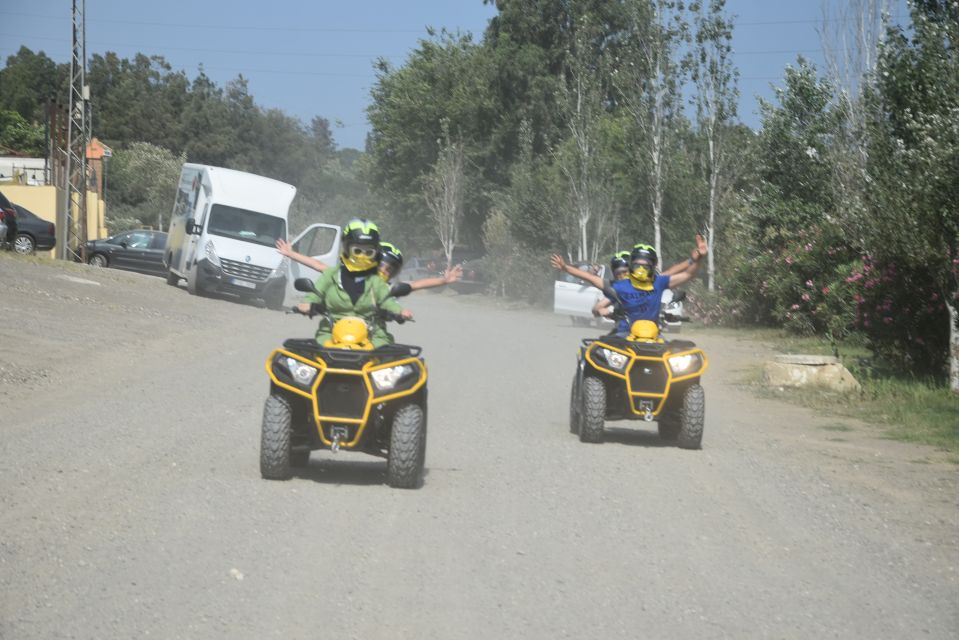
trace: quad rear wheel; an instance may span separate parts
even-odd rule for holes
[[[274,391],[267,399],[264,406],[261,434],[260,469],[262,478],[276,480],[288,480],[291,476],[291,432],[292,410],[289,399]]]
[[[598,378],[590,376],[583,377],[581,389],[581,412],[579,418],[579,434],[581,442],[596,443],[602,442],[605,416],[606,412],[606,389],[604,383]]]
[[[570,423],[569,427],[570,433],[580,434],[580,407],[581,401],[578,392],[578,372],[574,376],[571,388],[570,409]]]
[[[425,413],[419,405],[409,404],[400,408],[394,415],[390,438],[390,445],[387,462],[387,481],[390,486],[396,488],[417,488],[421,483],[425,459],[426,437],[426,426]]]
[[[703,434],[705,410],[705,397],[703,388],[698,384],[693,384],[685,389],[680,410],[680,428],[678,434],[678,447],[686,449],[700,449]]]

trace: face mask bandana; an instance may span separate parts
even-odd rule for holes
[[[649,291],[653,289],[653,275],[651,267],[644,265],[634,265],[629,275],[630,280],[636,288]]]
[[[376,250],[374,247],[352,246],[342,255],[342,263],[350,272],[361,272],[371,269],[377,265],[376,254]]]

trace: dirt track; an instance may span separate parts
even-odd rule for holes
[[[210,638],[553,638],[724,637],[953,638],[959,635],[959,471],[928,448],[883,440],[875,430],[843,419],[852,431],[829,430],[838,420],[754,396],[737,385],[741,372],[767,355],[760,345],[712,335],[699,342],[710,355],[704,449],[696,453],[662,446],[654,432],[614,428],[604,445],[582,445],[567,429],[568,386],[580,330],[550,313],[495,309],[477,299],[419,293],[408,300],[419,321],[394,331],[403,341],[423,345],[430,368],[430,429],[425,486],[417,491],[391,490],[382,484],[385,462],[357,454],[314,453],[309,468],[289,482],[261,481],[258,470],[259,419],[267,384],[262,362],[282,338],[312,333],[309,321],[223,300],[194,298],[156,278],[69,265],[49,266],[0,255],[0,537],[0,638]]]

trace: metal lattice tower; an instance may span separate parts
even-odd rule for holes
[[[88,237],[87,228],[87,168],[86,153],[89,131],[89,89],[85,82],[86,51],[85,46],[85,0],[72,0],[72,49],[69,102],[67,124],[66,167],[64,174],[64,209],[58,217],[58,258],[72,260],[77,258],[84,260],[84,246]]]

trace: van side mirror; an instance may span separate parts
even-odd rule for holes
[[[297,278],[294,282],[294,288],[298,291],[306,293],[313,293],[319,296],[319,293],[316,289],[312,281],[308,278]]]
[[[186,234],[191,235],[200,235],[202,231],[202,227],[199,225],[197,225],[193,219],[189,219],[186,223],[185,230]]]

